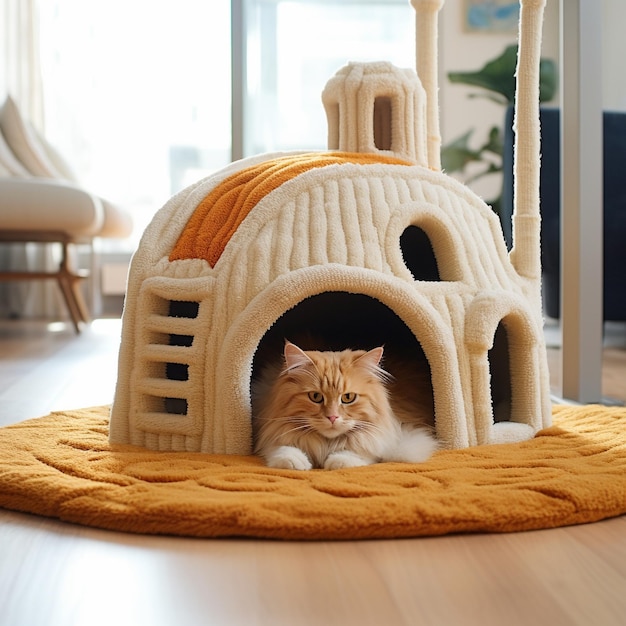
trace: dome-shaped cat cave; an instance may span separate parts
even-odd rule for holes
[[[443,0],[411,0],[417,12],[417,73],[382,63],[348,65],[331,78],[322,96],[329,123],[329,152],[288,152],[243,159],[174,196],[159,212],[145,232],[131,265],[124,313],[117,388],[111,414],[110,440],[155,449],[250,455],[252,448],[250,385],[257,368],[281,350],[283,339],[309,331],[332,347],[397,349],[429,372],[435,411],[435,432],[446,447],[459,448],[486,443],[526,440],[550,423],[551,409],[540,297],[538,173],[539,167],[538,88],[540,28],[545,0],[522,0],[518,78],[514,248],[508,253],[497,216],[478,196],[440,170],[437,101],[437,15]]]

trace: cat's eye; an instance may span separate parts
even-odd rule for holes
[[[311,401],[318,404],[322,403],[324,399],[324,397],[322,393],[317,391],[310,391],[309,393],[308,391],[308,396]]]
[[[353,403],[356,399],[357,398],[357,394],[353,392],[349,392],[342,394],[341,399],[342,404],[349,404]]]

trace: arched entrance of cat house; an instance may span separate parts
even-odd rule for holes
[[[258,377],[264,366],[281,359],[285,340],[289,340],[306,350],[327,350],[338,351],[346,349],[369,350],[378,346],[384,346],[384,355],[382,365],[395,379],[388,384],[392,394],[396,385],[410,388],[412,399],[421,412],[430,416],[430,425],[434,426],[434,398],[430,365],[419,340],[404,322],[387,306],[376,299],[366,295],[339,291],[325,292],[305,298],[278,318],[274,324],[263,336],[253,359],[252,382]]]
[[[453,334],[444,315],[434,309],[427,299],[415,291],[414,285],[369,272],[365,278],[359,269],[342,268],[335,280],[338,289],[323,291],[311,290],[293,298],[293,304],[285,308],[266,325],[267,331],[259,338],[251,360],[251,380],[270,359],[281,359],[285,338],[300,344],[304,348],[339,350],[349,348],[369,349],[381,345],[385,347],[386,361],[393,375],[418,387],[422,399],[426,398],[429,408],[444,420],[436,423],[437,434],[447,446],[460,441],[467,446],[468,436],[458,355]],[[297,274],[307,274],[309,286],[323,281],[317,279],[319,272],[326,271],[319,267],[300,270]],[[403,366],[399,372],[391,369],[399,363]]]
[[[432,393],[430,368],[421,344],[405,323],[388,307],[370,296],[345,292],[325,292],[306,298],[281,316],[260,341],[253,363],[253,376],[266,361],[280,356],[286,339],[295,343],[305,350],[342,350],[347,348],[368,350],[383,345],[386,354],[401,357],[415,364],[416,368],[425,373],[432,403]]]
[[[541,370],[541,333],[525,302],[508,294],[505,299],[501,295],[487,294],[477,297],[469,309],[466,330],[466,337],[470,355],[472,374],[472,390],[477,443],[482,444],[521,441],[529,439],[542,427],[541,395],[538,383]]]
[[[323,292],[306,298],[280,316],[261,340],[254,360],[255,366],[277,347],[280,355],[285,339],[298,343],[304,349],[331,350],[341,350],[346,348],[367,350],[380,345],[396,352],[400,350],[417,358],[425,358],[420,343],[405,323],[387,306],[376,299],[366,295],[339,291],[335,292]]]

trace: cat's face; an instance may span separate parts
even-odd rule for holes
[[[301,432],[313,430],[329,439],[360,430],[375,430],[380,407],[386,397],[386,393],[379,364],[382,354],[382,348],[377,348],[369,352],[346,350],[342,352],[328,352],[304,351],[288,341],[285,347],[285,369],[279,378],[278,391],[285,402],[284,411]]]

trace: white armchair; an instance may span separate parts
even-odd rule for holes
[[[32,128],[22,117],[14,101],[9,96],[0,110],[0,243],[56,243],[61,245],[61,262],[54,271],[0,269],[0,281],[53,279],[57,281],[76,331],[80,331],[81,323],[91,319],[83,298],[79,284],[89,273],[73,269],[70,259],[69,247],[76,244],[92,244],[95,237],[126,238],[132,233],[132,222],[128,211],[90,193],[78,185],[64,163],[54,151]]]

